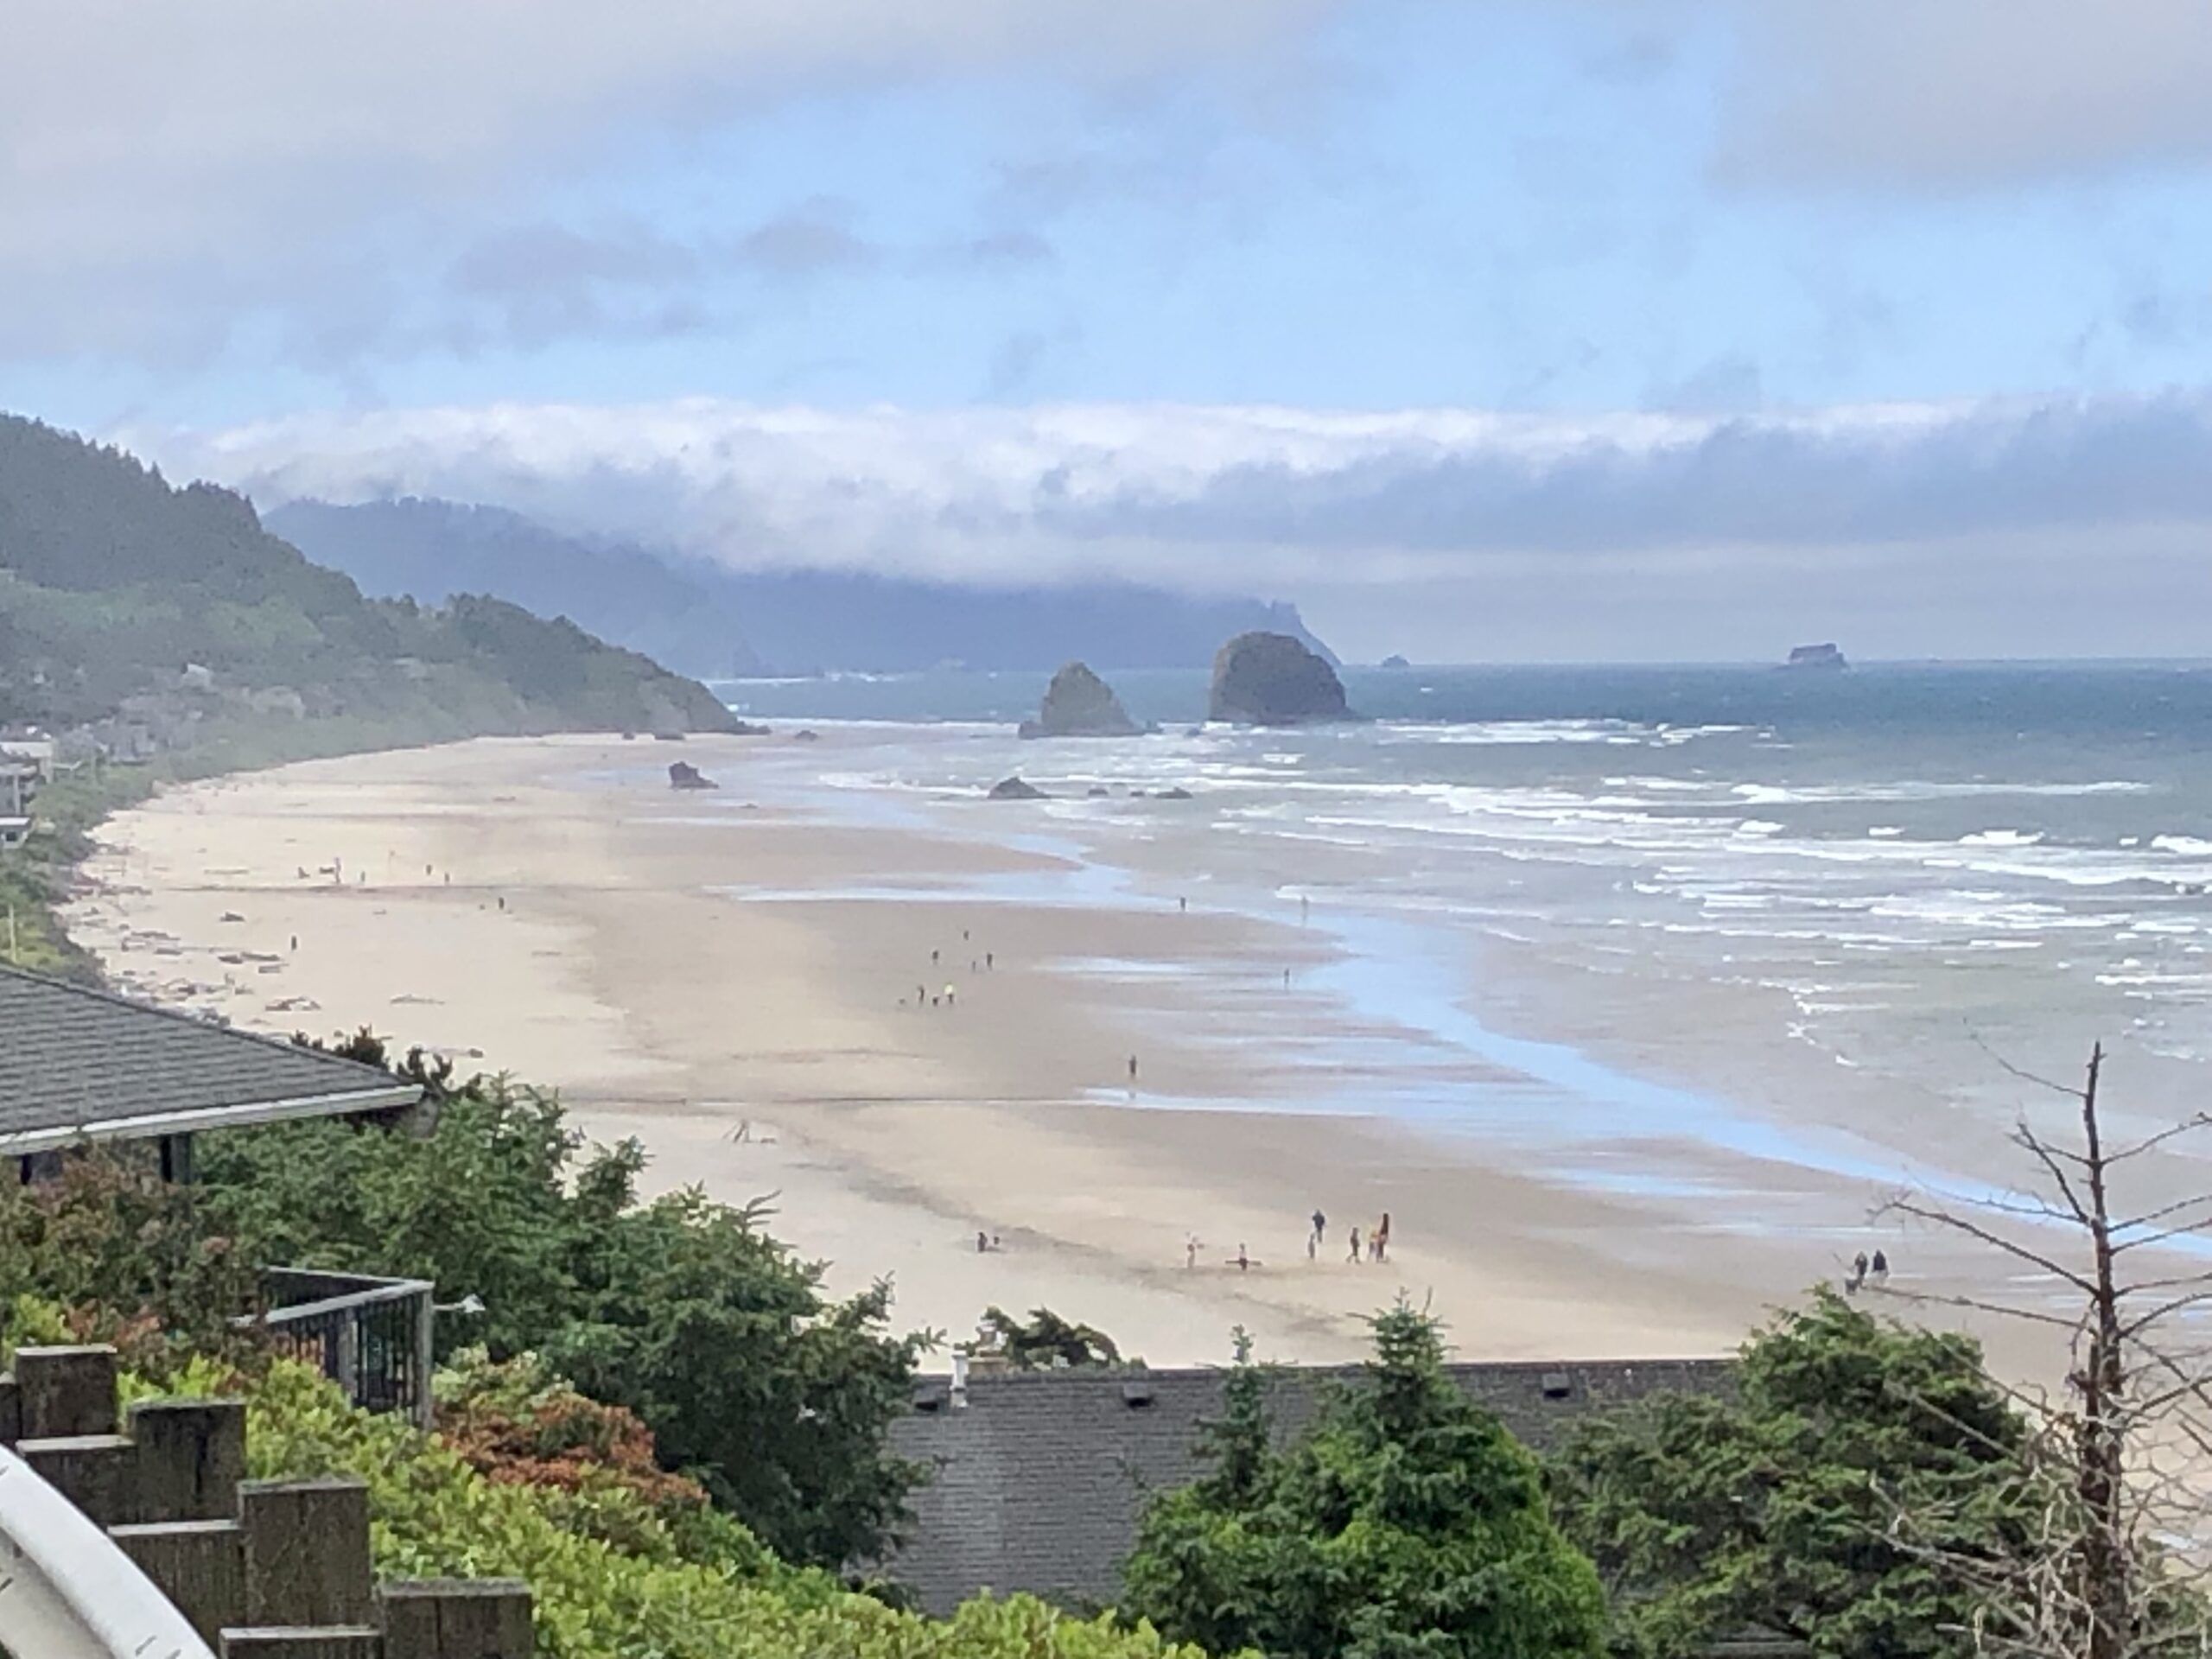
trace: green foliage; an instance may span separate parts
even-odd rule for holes
[[[1444,1375],[1437,1326],[1403,1304],[1373,1320],[1376,1350],[1364,1384],[1334,1399],[1306,1438],[1281,1452],[1271,1447],[1264,1374],[1243,1352],[1228,1382],[1226,1411],[1201,1446],[1211,1467],[1204,1479],[1149,1503],[1126,1574],[1125,1611],[1147,1617],[1162,1630],[1217,1653],[1249,1647],[1282,1659],[1534,1659],[1599,1652],[1604,1607],[1596,1573],[1551,1523],[1534,1458]]]
[[[1983,1373],[1979,1346],[1967,1338],[1879,1321],[1824,1288],[1747,1343],[1735,1401],[1663,1395],[1585,1426],[1554,1464],[1554,1500],[1567,1529],[1594,1556],[1612,1595],[1616,1650],[1653,1659],[1691,1653],[1708,1640],[1752,1625],[1796,1637],[1835,1659],[1894,1659],[1970,1654],[1974,1644],[1959,1632],[1974,1609],[1969,1592],[1888,1541],[1891,1517],[1906,1510],[1939,1529],[1930,1541],[1966,1553],[2009,1553],[2023,1546],[2031,1518],[2024,1484],[2026,1427]]]
[[[164,1344],[222,1355],[238,1346],[229,1319],[251,1306],[255,1274],[229,1238],[204,1228],[188,1193],[161,1180],[144,1147],[92,1150],[66,1160],[58,1179],[30,1185],[0,1180],[0,1286],[65,1311],[70,1341],[115,1341],[135,1363],[157,1364]]]
[[[385,729],[413,742],[488,732],[632,728],[736,729],[733,716],[705,689],[633,653],[612,648],[565,620],[544,621],[497,599],[461,597],[445,611],[365,599],[348,577],[315,564],[264,529],[245,498],[203,483],[179,490],[130,456],[17,416],[0,416],[0,718],[70,725],[111,715],[129,697],[155,697],[167,725],[215,722],[248,705],[240,694],[282,687],[298,692],[308,714]],[[180,690],[177,676],[188,662],[212,670],[221,690]]]
[[[988,1307],[978,1327],[991,1351],[1004,1357],[1016,1370],[1029,1370],[1062,1367],[1076,1368],[1111,1366],[1122,1363],[1119,1348],[1109,1336],[1089,1325],[1071,1322],[1046,1307],[1035,1308],[1027,1324],[995,1305]]]
[[[755,1547],[708,1546],[678,1535],[639,1503],[620,1546],[570,1529],[540,1487],[490,1482],[449,1448],[389,1417],[372,1417],[347,1407],[334,1388],[308,1371],[279,1363],[250,1396],[250,1461],[257,1477],[350,1474],[369,1482],[377,1567],[383,1576],[518,1576],[532,1587],[541,1650],[550,1659],[790,1659],[796,1655],[843,1659],[1205,1659],[1194,1650],[1171,1648],[1149,1630],[1069,1618],[1030,1599],[975,1601],[945,1622],[928,1621],[840,1588],[827,1574],[783,1568]]]
[[[634,1186],[645,1158],[635,1143],[586,1150],[552,1098],[493,1078],[442,1090],[427,1134],[318,1121],[202,1136],[199,1152],[200,1201],[207,1225],[235,1236],[259,1261],[431,1279],[447,1301],[477,1294],[486,1313],[442,1319],[442,1343],[480,1342],[499,1358],[531,1351],[590,1398],[633,1411],[655,1438],[664,1465],[695,1474],[716,1499],[786,1558],[833,1567],[878,1554],[919,1471],[886,1452],[887,1424],[905,1408],[921,1339],[889,1334],[887,1285],[840,1303],[823,1297],[819,1264],[802,1262],[761,1229],[762,1215],[721,1206],[690,1190],[639,1205]]]

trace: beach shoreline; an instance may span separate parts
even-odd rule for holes
[[[1400,1041],[1373,1000],[1344,994],[1351,957],[1332,930],[1209,906],[1091,865],[1050,826],[955,803],[939,819],[861,791],[834,809],[791,781],[831,774],[859,738],[828,727],[802,756],[785,739],[692,740],[680,753],[724,785],[710,796],[670,790],[664,746],[597,739],[494,740],[314,762],[173,789],[104,824],[67,923],[120,987],[280,1034],[362,1028],[559,1090],[585,1134],[645,1146],[651,1192],[696,1183],[718,1200],[767,1202],[775,1230],[846,1293],[890,1276],[899,1322],[965,1337],[987,1307],[1053,1306],[1158,1365],[1224,1361],[1241,1325],[1274,1360],[1334,1363],[1363,1351],[1365,1316],[1400,1295],[1433,1308],[1469,1358],[1637,1358],[1719,1352],[1849,1255],[1833,1218],[1864,1217],[1866,1185],[1687,1140],[1668,1147],[1685,1190],[1604,1175],[1561,1179],[1518,1143],[1347,1107],[1377,1073],[1343,1057]],[[1815,1202],[1805,1236],[1747,1247],[1742,1217],[1711,1196],[1753,1190],[1779,1206]],[[1435,1059],[1422,1088],[1504,1095],[1511,1080],[1457,1058]],[[1389,1262],[1344,1262],[1346,1229],[1393,1216]],[[1330,1224],[1309,1262],[1304,1217],[1319,1205]]]

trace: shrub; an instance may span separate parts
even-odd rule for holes
[[[1074,1620],[1030,1598],[976,1600],[946,1621],[931,1621],[843,1589],[824,1573],[785,1567],[763,1552],[706,1550],[657,1517],[636,1495],[610,1489],[606,1502],[632,1504],[631,1543],[573,1530],[543,1487],[488,1480],[450,1446],[391,1417],[373,1417],[348,1406],[333,1386],[307,1370],[281,1361],[253,1388],[249,1413],[251,1469],[258,1477],[351,1474],[369,1483],[377,1567],[383,1576],[515,1576],[532,1587],[540,1644],[548,1659],[1205,1659],[1194,1649],[1171,1646],[1147,1627],[1118,1630],[1109,1620]]]

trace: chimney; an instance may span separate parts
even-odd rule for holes
[[[968,1390],[969,1357],[965,1351],[957,1349],[951,1353],[952,1378],[950,1390],[950,1402],[954,1409],[966,1408],[968,1402]]]

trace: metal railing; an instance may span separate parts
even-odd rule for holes
[[[264,1311],[245,1321],[263,1330],[274,1349],[317,1368],[339,1384],[353,1403],[371,1411],[404,1414],[423,1429],[433,1426],[434,1286],[428,1281],[288,1268],[264,1269]]]

